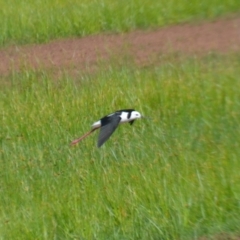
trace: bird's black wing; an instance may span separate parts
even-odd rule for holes
[[[98,147],[101,147],[104,143],[104,142],[108,140],[109,138],[113,133],[116,129],[121,119],[119,115],[120,114],[114,114],[112,115],[107,117],[107,123],[104,124],[101,128],[98,140]]]

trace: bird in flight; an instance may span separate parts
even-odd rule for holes
[[[135,120],[143,117],[139,112],[134,110],[135,109],[122,109],[110,114],[103,117],[99,120],[94,123],[93,122],[92,128],[91,130],[79,138],[76,139],[71,142],[71,145],[74,145],[81,141],[91,134],[91,133],[100,128],[100,134],[99,132],[98,142],[97,146],[100,147],[107,141],[116,129],[120,123],[125,123],[129,122],[132,125]]]

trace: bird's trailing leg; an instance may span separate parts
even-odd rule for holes
[[[99,128],[95,128],[90,131],[86,133],[82,136],[81,137],[76,139],[72,141],[70,145],[74,145],[86,138],[88,136],[97,129]]]

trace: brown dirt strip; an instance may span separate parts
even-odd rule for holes
[[[204,22],[192,24],[185,24],[152,30],[145,31],[141,30],[123,34],[113,34],[97,35],[81,38],[56,40],[49,43],[37,45],[17,46],[13,46],[0,50],[0,75],[7,75],[13,70],[19,70],[26,65],[34,69],[60,70],[77,69],[94,69],[97,65],[99,60],[106,60],[114,56],[117,58],[121,56],[126,55],[130,57],[138,64],[148,65],[157,61],[161,55],[170,53],[197,54],[207,54],[211,52],[225,53],[230,52],[240,52],[240,17],[236,17],[221,19],[210,22]]]
[[[231,234],[223,233],[221,233],[214,236],[210,237],[202,237],[197,240],[240,240],[240,236],[235,236]]]

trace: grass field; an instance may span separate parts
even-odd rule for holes
[[[98,1],[94,0],[84,0],[80,1],[74,0],[54,0],[50,1],[40,0],[8,0],[10,1],[0,0],[0,27],[1,31],[0,38],[0,46],[4,46],[15,43],[23,43],[44,42],[50,39],[73,36],[81,36],[99,33],[104,31],[119,32],[126,31],[138,28],[144,28],[162,26],[195,20],[212,19],[223,15],[227,13],[240,12],[240,0],[216,0],[212,1],[204,0],[193,0],[190,2],[186,0],[169,0],[165,1],[145,0],[123,0],[119,1],[105,0]]]
[[[94,74],[84,74],[77,80],[72,78],[67,74],[57,80],[51,73],[43,69],[35,72],[26,68],[7,76],[0,75],[1,130],[0,189],[0,240],[53,239],[111,239],[188,240],[199,239],[203,236],[240,236],[240,128],[239,124],[240,114],[240,54],[213,54],[206,57],[177,59],[169,56],[158,66],[150,66],[142,69],[132,65],[119,67],[118,58],[106,71],[106,67],[98,69]],[[148,0],[95,1],[37,0],[6,1],[0,0],[0,48],[13,44],[46,42],[51,39],[74,36],[82,36],[105,32],[121,32],[142,28],[152,28],[178,23],[210,19],[240,12],[240,0],[193,1],[179,0],[158,1]],[[100,150],[96,147],[97,131],[74,148],[68,145],[74,139],[89,131],[92,123],[114,110],[133,107],[151,119],[140,119],[131,126],[127,124],[120,126]]]
[[[240,143],[239,139],[240,99],[240,65],[239,56],[220,57],[213,56],[199,60],[190,59],[174,64],[169,61],[160,66],[143,69],[127,67],[117,68],[113,67],[106,71],[100,71],[94,76],[86,75],[78,82],[74,82],[69,76],[65,76],[57,82],[52,80],[50,74],[44,71],[15,73],[10,78],[1,93],[2,114],[1,155],[0,239],[197,239],[201,236],[213,235],[221,233],[239,234],[240,210]],[[99,150],[96,146],[97,132],[75,147],[69,147],[70,141],[89,130],[92,123],[100,117],[116,109],[134,107],[146,116],[151,116],[151,120],[137,120],[132,127],[128,124],[120,126],[107,143]]]

